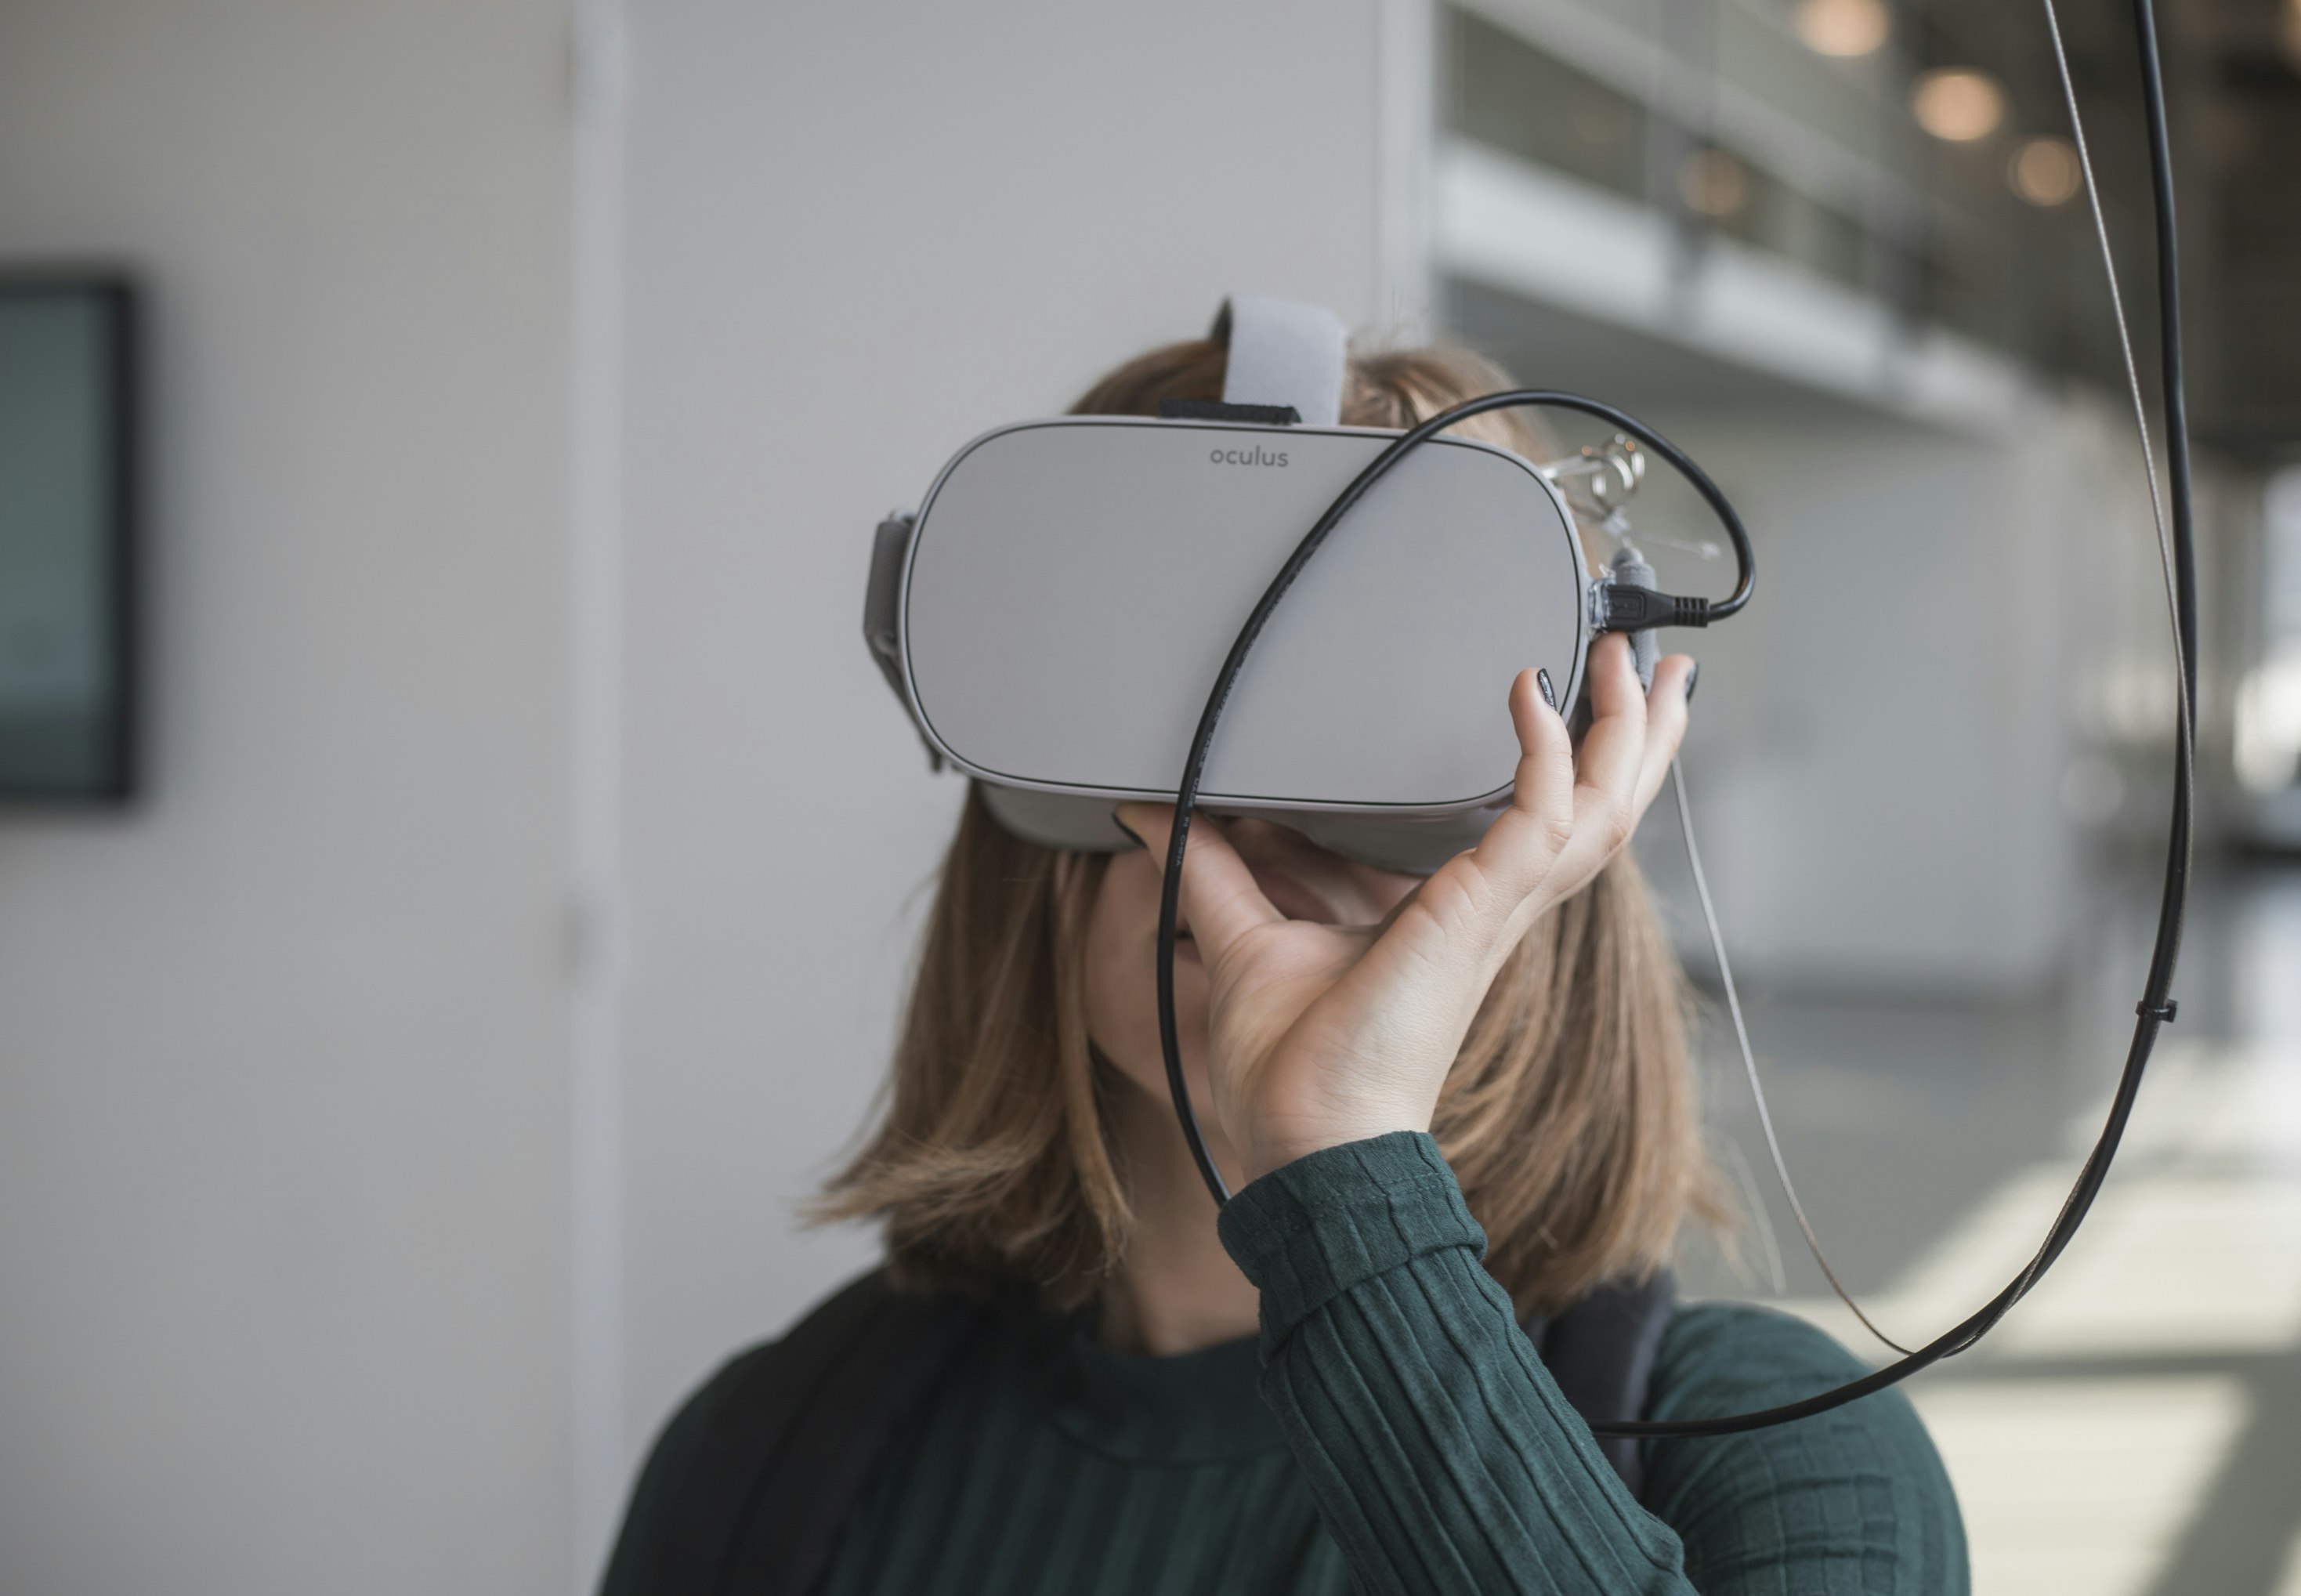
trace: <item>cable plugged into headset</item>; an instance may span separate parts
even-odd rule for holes
[[[1709,626],[1713,606],[1707,597],[1677,596],[1618,581],[1605,581],[1594,584],[1592,626],[1596,632],[1636,632],[1661,627],[1699,628]]]

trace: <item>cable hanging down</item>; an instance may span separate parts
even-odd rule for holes
[[[1719,978],[1745,1074],[1778,1182],[1790,1207],[1808,1250],[1836,1296],[1871,1335],[1893,1351],[1906,1356],[1913,1350],[1890,1337],[1876,1324],[1837,1277],[1807,1216],[1783,1154],[1757,1066],[1731,965],[1698,848],[1681,760],[1672,757],[1669,771],[1681,840]]]
[[[1816,1416],[1890,1386],[1981,1340],[2056,1262],[2088,1212],[2114,1159],[2159,1031],[2176,1013],[2170,990],[2180,953],[2189,874],[2193,809],[2196,581],[2179,297],[2178,246],[2162,74],[2152,0],[2133,0],[2146,113],[2155,213],[2163,390],[2166,420],[2171,527],[2160,502],[2141,389],[2074,87],[2054,0],[2041,0],[2095,217],[2142,441],[2171,614],[2178,686],[2172,798],[2163,884],[2150,964],[2129,1049],[2104,1125],[2052,1227],[2021,1274],[1976,1312],[1912,1352],[1862,1377],[1793,1403],[1746,1413],[1676,1421],[1624,1421],[1592,1425],[1599,1436],[1661,1439],[1736,1433]],[[1712,602],[1654,594],[1616,601],[1609,589],[1604,630],[1643,630],[1660,625],[1704,625],[1740,612],[1751,596],[1753,562],[1745,530],[1721,493],[1687,456],[1644,424],[1600,401],[1553,390],[1521,389],[1485,396],[1434,416],[1397,438],[1322,513],[1258,602],[1218,671],[1192,741],[1176,795],[1161,889],[1157,941],[1157,999],[1166,1074],[1178,1122],[1203,1180],[1219,1206],[1230,1196],[1195,1119],[1182,1065],[1174,999],[1174,959],[1183,858],[1213,737],[1244,663],[1272,613],[1336,524],[1405,455],[1459,422],[1495,410],[1544,405],[1577,411],[1606,421],[1653,449],[1695,489],[1728,533],[1737,564],[1737,584],[1727,599]]]

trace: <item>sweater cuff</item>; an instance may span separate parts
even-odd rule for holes
[[[1469,1214],[1452,1171],[1429,1134],[1400,1132],[1322,1149],[1282,1166],[1249,1183],[1219,1212],[1218,1233],[1226,1250],[1261,1294],[1262,1349],[1266,1360],[1309,1316],[1366,1282],[1426,1254],[1462,1248],[1483,1258],[1485,1234]]]

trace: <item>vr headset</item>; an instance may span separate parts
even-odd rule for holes
[[[1133,845],[1112,818],[1119,801],[1169,798],[1209,689],[1257,596],[1320,514],[1401,435],[1337,424],[1347,360],[1345,327],[1330,311],[1278,299],[1235,296],[1212,328],[1229,347],[1221,403],[1170,405],[1162,418],[1074,416],[1017,422],[978,436],[941,468],[915,515],[894,514],[877,528],[866,596],[864,637],[935,764],[972,776],[999,823],[1022,839],[1060,848],[1110,851]],[[1509,798],[1519,750],[1504,706],[1508,684],[1531,665],[1562,709],[1578,699],[1589,642],[1606,623],[1608,587],[1652,574],[1634,556],[1599,574],[1589,569],[1569,501],[1546,469],[1492,444],[1443,436],[1402,457],[1365,494],[1276,610],[1228,705],[1198,794],[1209,813],[1262,815],[1363,864],[1426,874],[1477,841]],[[1634,488],[1643,457],[1623,442],[1569,469]]]

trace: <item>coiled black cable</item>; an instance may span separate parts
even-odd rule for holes
[[[1978,1311],[1915,1351],[1864,1376],[1798,1401],[1748,1413],[1677,1421],[1628,1421],[1593,1424],[1600,1436],[1661,1439],[1736,1433],[1818,1415],[1884,1389],[1977,1343],[2037,1282],[2063,1253],[2089,1210],[2114,1159],[2159,1032],[2176,1013],[2171,990],[2182,940],[2193,838],[2196,585],[2172,180],[2153,0],[2133,0],[2147,128],[2155,226],[2161,357],[2172,516],[2169,574],[2180,688],[2168,848],[2152,957],[2129,1049],[2103,1129],[2046,1239],[2020,1274]],[[1229,1199],[1190,1103],[1174,1007],[1174,957],[1182,865],[1199,788],[1215,732],[1243,664],[1272,613],[1338,522],[1404,455],[1459,422],[1494,410],[1537,405],[1571,409],[1605,420],[1654,449],[1695,488],[1728,532],[1737,564],[1737,585],[1723,601],[1672,600],[1667,624],[1700,624],[1738,613],[1750,600],[1754,564],[1745,531],[1728,502],[1694,462],[1641,422],[1599,401],[1567,393],[1527,389],[1484,396],[1431,418],[1398,438],[1343,491],[1297,547],[1251,612],[1217,675],[1191,745],[1176,797],[1161,890],[1157,945],[1157,999],[1166,1074],[1177,1119],[1201,1174],[1218,1206]],[[1626,615],[1618,629],[1640,629],[1665,622],[1661,614]],[[2059,54],[2059,32],[2051,0],[2044,0]]]

